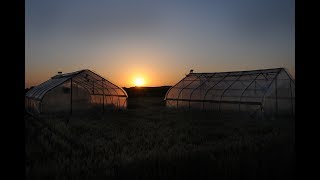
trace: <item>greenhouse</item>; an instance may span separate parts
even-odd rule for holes
[[[106,110],[125,109],[127,105],[127,93],[120,87],[119,87],[95,73],[89,70],[83,70],[74,72],[63,74],[61,72],[50,79],[35,87],[28,91],[25,96],[25,103],[26,111],[32,114],[47,113],[65,113],[82,112],[86,110],[96,110],[103,112]]]
[[[171,108],[194,109],[207,110],[221,112],[245,112],[250,114],[261,113],[264,115],[295,115],[295,81],[284,68],[276,68],[274,69],[268,69],[245,71],[224,72],[208,73],[194,73],[191,71],[179,82],[170,88],[165,96],[166,106]]]

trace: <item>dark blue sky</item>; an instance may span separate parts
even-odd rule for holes
[[[165,85],[172,85],[181,78],[192,68],[197,72],[204,72],[240,70],[280,67],[288,68],[290,73],[294,76],[295,60],[295,23],[294,19],[295,9],[293,0],[165,0],[158,1],[142,0],[28,0],[26,6],[26,86],[36,85],[49,78],[58,71],[68,72],[86,68],[91,69],[121,86],[131,86],[132,78],[142,76],[146,81],[146,85],[152,86]]]

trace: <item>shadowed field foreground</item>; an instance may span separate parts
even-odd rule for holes
[[[134,97],[128,99],[128,110],[104,113],[104,115],[98,113],[86,114],[74,114],[66,124],[68,118],[61,116],[43,116],[36,118],[25,115],[26,171],[27,179],[140,179],[181,179],[190,178],[199,179],[207,177],[222,179],[285,179],[294,178],[295,159],[294,144],[294,120],[283,118],[277,120],[259,119],[254,119],[243,116],[225,115],[219,116],[214,113],[188,112],[166,109],[162,97]]]

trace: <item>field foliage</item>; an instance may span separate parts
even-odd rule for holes
[[[218,179],[286,179],[294,177],[295,160],[294,143],[294,122],[293,118],[263,119],[256,119],[243,115],[224,114],[220,115],[213,112],[185,111],[166,109],[162,97],[135,97],[128,99],[128,109],[124,111],[97,113],[74,114],[70,117],[59,115],[42,115],[36,118],[26,115],[25,120],[26,168],[26,179],[183,179],[187,178],[204,179],[208,177]]]

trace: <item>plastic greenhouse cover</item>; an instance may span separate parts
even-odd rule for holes
[[[30,90],[26,93],[26,97],[35,99],[40,100],[43,98],[46,93],[58,86],[68,81],[69,80],[74,79],[74,83],[79,83],[79,85],[87,89],[91,92],[91,86],[101,93],[106,92],[106,95],[125,97],[128,97],[125,91],[120,87],[119,87],[107,80],[95,73],[89,70],[80,70],[82,71],[77,71],[75,72],[62,74],[53,76],[52,78],[44,82]],[[103,91],[104,88],[106,91]],[[91,85],[94,84],[94,86]]]

